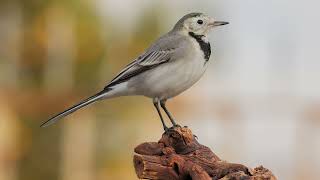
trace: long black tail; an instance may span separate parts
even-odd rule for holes
[[[97,101],[101,99],[105,96],[108,91],[106,89],[88,98],[77,104],[62,112],[54,116],[42,124],[41,125],[40,127],[45,127],[50,125],[56,122],[62,118],[80,109]]]

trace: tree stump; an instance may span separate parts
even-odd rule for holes
[[[163,134],[159,142],[148,142],[140,144],[134,149],[135,153],[133,160],[136,173],[139,179],[164,180],[276,180],[276,177],[267,169],[261,166],[252,169],[240,164],[230,163],[223,161],[207,147],[198,143],[195,137],[192,133],[191,130],[186,127],[173,127]]]

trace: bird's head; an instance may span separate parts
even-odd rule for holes
[[[206,36],[214,27],[220,26],[228,24],[228,22],[218,21],[216,21],[211,17],[205,14],[201,13],[191,13],[186,15],[179,20],[174,27],[173,31],[178,31],[191,32],[197,35],[202,35]]]

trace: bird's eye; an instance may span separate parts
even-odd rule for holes
[[[197,23],[201,25],[202,23],[203,25],[203,20],[198,20]]]

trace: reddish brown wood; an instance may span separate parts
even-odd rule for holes
[[[252,169],[240,164],[230,163],[223,161],[207,147],[199,144],[195,137],[192,133],[191,130],[186,127],[174,127],[163,134],[159,142],[149,142],[138,145],[134,150],[136,154],[134,156],[134,165],[137,176],[141,179],[162,180],[240,180],[276,180],[276,177],[267,169],[261,166],[254,169]]]

